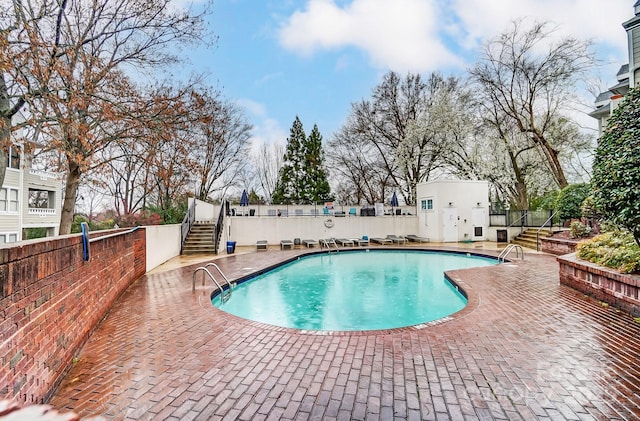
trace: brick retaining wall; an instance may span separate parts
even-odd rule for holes
[[[574,253],[558,257],[560,282],[604,302],[629,313],[636,317],[640,317],[640,276],[622,274],[610,269],[577,259]]]
[[[107,238],[99,238],[116,231],[92,233],[91,261],[83,262],[81,235],[74,235],[23,242],[13,246],[5,245],[0,248],[0,399],[12,399],[20,403],[43,403],[73,362],[74,357],[91,332],[107,313],[115,300],[131,283],[145,273],[145,229],[141,228],[132,232],[125,231],[120,235]]]
[[[575,252],[578,241],[571,239],[556,238],[550,237],[548,238],[541,238],[541,251],[558,256]]]

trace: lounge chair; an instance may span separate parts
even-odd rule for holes
[[[370,237],[370,241],[383,245],[388,244],[393,244],[393,242],[391,239],[385,238],[376,237],[372,237],[371,239]]]
[[[395,235],[387,235],[387,239],[391,240],[394,244],[405,244],[407,243],[407,239],[403,237]]]
[[[418,235],[409,234],[404,237],[410,242],[419,242],[417,243],[429,242],[430,240],[429,238],[417,236]]]
[[[307,248],[315,247],[314,246],[319,244],[319,242],[315,240],[309,239],[306,239],[301,241]]]
[[[370,244],[369,240],[367,236],[362,236],[364,237],[360,238],[353,239],[354,243],[358,245],[359,246],[369,246]]]
[[[282,240],[281,239],[280,244],[281,249],[292,249],[294,244],[291,240]]]
[[[341,239],[336,239],[336,243],[337,242],[342,246],[354,246],[354,241],[350,239],[339,238]]]
[[[257,251],[264,250],[264,251],[268,250],[268,242],[265,240],[260,240],[256,242],[256,249]]]

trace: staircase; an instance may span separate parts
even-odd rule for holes
[[[511,242],[522,246],[530,249],[537,250],[536,237],[537,228],[530,228],[525,231],[513,239]],[[539,239],[547,237],[551,235],[551,231],[548,229],[542,229],[539,233]]]
[[[213,240],[213,236],[215,229],[215,224],[205,223],[197,223],[193,224],[182,248],[182,254],[204,254],[202,253],[214,254],[215,250]]]

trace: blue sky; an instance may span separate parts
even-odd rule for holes
[[[567,34],[594,41],[598,57],[604,62],[599,72],[605,87],[613,84],[618,67],[627,61],[626,35],[621,23],[632,17],[634,0],[280,0],[215,0],[210,21],[211,29],[219,38],[217,46],[209,50],[196,50],[190,54],[193,69],[206,73],[209,84],[220,88],[225,96],[241,105],[254,128],[254,143],[285,142],[295,115],[300,116],[307,134],[316,123],[326,141],[345,122],[353,102],[368,98],[383,74],[389,70],[427,74],[435,70],[445,75],[463,73],[474,61],[483,42],[504,31],[512,20],[522,18],[550,21],[558,26],[558,35]]]

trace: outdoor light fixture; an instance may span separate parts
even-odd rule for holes
[[[449,207],[452,207],[453,206],[453,202],[449,202]]]

